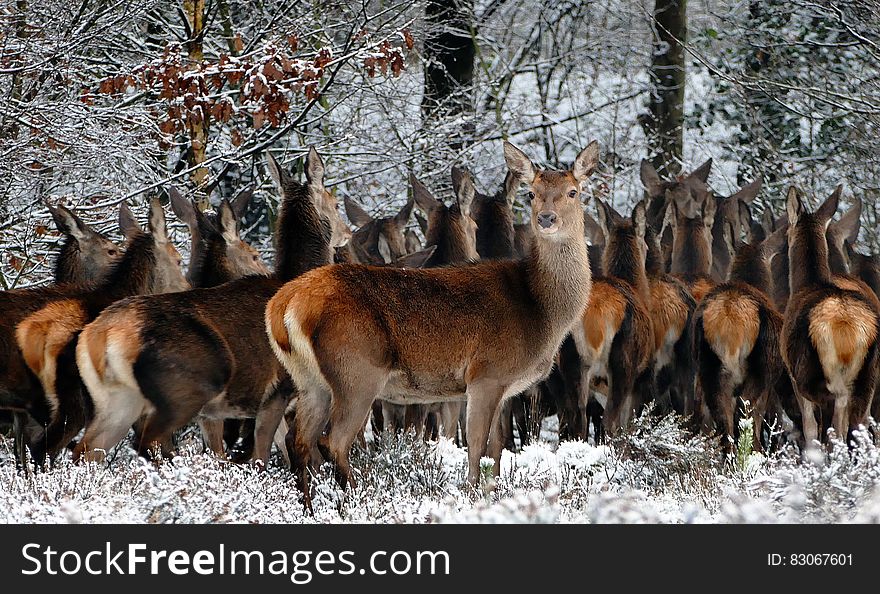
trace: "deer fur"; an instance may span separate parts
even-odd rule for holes
[[[90,227],[64,205],[54,206],[44,202],[58,229],[64,236],[54,267],[54,285],[65,287],[57,292],[40,289],[26,289],[10,290],[0,293],[0,361],[3,371],[0,375],[0,411],[11,411],[17,464],[27,464],[26,448],[30,448],[36,459],[42,460],[44,449],[41,438],[48,423],[48,409],[43,402],[26,397],[38,389],[38,380],[32,376],[18,353],[14,338],[15,326],[29,315],[57,296],[74,287],[87,287],[101,280],[122,257],[123,252],[116,244]],[[27,411],[26,407],[35,407],[36,418]],[[11,401],[16,405],[7,408]]]
[[[816,413],[825,408],[833,409],[832,424],[839,438],[846,439],[853,428],[866,421],[876,387],[878,358],[877,335],[880,322],[880,303],[872,290],[856,279],[848,279],[845,288],[836,283],[829,264],[829,246],[826,234],[840,199],[840,187],[813,213],[808,212],[795,188],[790,188],[786,203],[789,222],[788,233],[791,296],[785,313],[781,342],[783,359],[791,377],[795,395],[801,409],[804,436],[808,443],[819,438],[819,423]]]
[[[604,398],[600,393],[600,402],[605,410],[604,422],[605,430],[612,434],[627,425],[634,410],[638,409],[648,398],[637,389],[653,382],[652,360],[655,350],[654,333],[650,313],[650,291],[644,267],[647,248],[644,240],[647,226],[646,203],[641,201],[634,209],[631,218],[625,218],[604,202],[597,199],[599,219],[605,238],[603,262],[604,276],[594,279],[590,302],[580,322],[571,329],[582,361],[581,393],[578,406],[584,416],[595,384],[606,383]]]
[[[715,219],[716,210],[714,197],[710,194],[706,194],[702,201],[696,201],[693,193],[683,186],[673,191],[667,191],[667,208],[661,233],[666,229],[671,229],[673,237],[670,266],[671,273],[685,283],[697,303],[715,285],[709,276],[712,264],[712,229]]]
[[[407,396],[412,401],[467,398],[468,480],[474,485],[480,476],[479,463],[489,444],[497,467],[501,449],[499,435],[488,435],[502,400],[519,392],[548,375],[559,346],[574,322],[581,318],[589,297],[591,284],[579,194],[598,161],[598,144],[592,143],[579,154],[571,171],[550,171],[536,168],[522,151],[505,142],[505,159],[519,181],[529,187],[535,240],[528,259],[480,262],[476,264],[410,271],[346,264],[316,269],[285,285],[271,300],[266,311],[266,327],[275,352],[301,391],[297,407],[295,468],[309,506],[308,472],[313,445],[319,441],[337,468],[337,478],[343,486],[351,481],[348,452],[376,397],[384,392]],[[327,437],[320,437],[329,417]]]
[[[768,296],[771,285],[770,269],[763,242],[750,242],[751,221],[747,214],[740,222],[748,223],[746,243],[739,240],[739,225],[726,220],[723,236],[729,250],[734,254],[727,282],[717,285],[701,300],[694,317],[694,350],[702,394],[711,417],[720,433],[725,437],[723,444],[729,452],[735,448],[738,430],[735,420],[740,398],[749,403],[753,425],[753,449],[762,451],[763,420],[773,404],[772,392],[785,371],[779,349],[779,340],[783,319],[773,306]],[[744,202],[739,207],[748,209]]]
[[[133,420],[147,414],[139,449],[146,456],[152,443],[163,443],[171,433],[197,416],[210,419],[256,418],[253,460],[266,462],[276,428],[292,394],[292,386],[271,351],[261,323],[266,304],[283,283],[316,266],[331,262],[331,244],[346,239],[345,226],[337,212],[336,201],[324,187],[324,166],[315,149],[310,149],[305,168],[308,184],[298,183],[269,156],[269,170],[283,197],[278,221],[276,266],[274,276],[248,276],[217,286],[175,294],[131,299],[111,307],[84,330],[77,349],[77,363],[93,399],[95,413],[73,457],[102,460],[105,451],[119,441]],[[222,440],[218,435],[208,436],[212,449],[222,456]]]
[[[24,363],[37,382],[32,383],[26,397],[37,407],[48,406],[45,434],[42,438],[44,451],[53,456],[82,428],[86,409],[80,381],[72,355],[79,335],[83,327],[114,301],[141,293],[182,290],[188,286],[182,272],[180,255],[168,239],[164,211],[155,198],[150,205],[149,234],[142,233],[127,208],[122,207],[120,225],[128,234],[128,246],[123,257],[116,263],[103,281],[85,289],[61,290],[44,301],[15,326],[15,342]]]
[[[714,196],[716,204],[716,212],[712,228],[712,263],[710,271],[710,276],[715,283],[723,282],[727,277],[733,254],[724,240],[725,226],[730,221],[736,230],[747,223],[740,218],[742,211],[741,205],[750,205],[759,194],[763,180],[759,178],[745,186],[731,196]]]

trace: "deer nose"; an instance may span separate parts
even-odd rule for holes
[[[557,216],[555,212],[542,212],[537,215],[537,219],[538,223],[541,228],[550,228],[555,224],[557,220]]]

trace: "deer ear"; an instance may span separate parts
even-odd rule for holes
[[[150,233],[153,237],[156,243],[167,243],[168,241],[165,212],[158,198],[154,196],[150,201],[150,205],[148,225]]]
[[[614,216],[611,208],[603,199],[596,197],[598,221],[604,237],[604,241],[607,245],[611,232],[611,228],[614,220]]]
[[[701,182],[706,183],[710,172],[713,161],[711,157],[708,160],[694,170],[687,178],[699,180]]]
[[[251,185],[238,193],[231,201],[231,206],[237,221],[239,221],[243,218],[247,211],[254,194],[255,187]]]
[[[221,234],[227,244],[233,244],[239,240],[239,233],[237,219],[231,204],[228,200],[224,199],[221,203],[218,209],[218,221]]]
[[[274,181],[279,193],[283,193],[283,188],[288,175],[287,171],[283,168],[280,165],[272,154],[267,151],[267,167],[270,175]]]
[[[503,189],[505,198],[508,205],[512,206],[515,201],[518,184],[516,175],[512,171],[508,170],[505,176]]]
[[[769,259],[781,253],[785,246],[787,239],[788,222],[782,224],[772,233],[761,243],[765,256]]]
[[[716,209],[716,201],[713,195],[710,192],[705,198],[702,204],[702,208],[701,209],[703,226],[711,228],[714,224]]]
[[[632,218],[637,236],[644,240],[646,234],[647,222],[646,204],[644,200],[640,200],[635,206],[632,213]]]
[[[306,177],[309,185],[312,189],[320,193],[325,189],[324,182],[325,169],[323,161],[314,146],[310,146],[306,159],[305,168]]]
[[[857,241],[860,229],[860,218],[862,210],[862,201],[857,198],[853,201],[853,206],[845,213],[841,217],[837,222],[833,223],[834,231],[835,235],[841,239],[854,243]]]
[[[604,232],[600,224],[585,210],[584,213],[584,224],[587,237],[589,238],[592,245],[596,245],[604,243]]]
[[[473,177],[468,170],[454,165],[451,170],[451,174],[453,189],[456,196],[461,196],[463,192],[475,192]]]
[[[88,229],[84,223],[72,212],[62,205],[57,207],[53,207],[46,202],[45,204],[49,211],[59,231],[64,234],[69,236],[78,241],[85,239],[88,233]]]
[[[425,264],[435,252],[437,247],[435,244],[429,247],[401,257],[395,260],[393,264],[397,267],[410,268],[420,268],[425,265]]]
[[[816,214],[819,220],[824,223],[826,229],[827,229],[838,208],[842,192],[842,185],[838,185],[834,191],[820,206],[816,211]]]
[[[428,223],[426,219],[417,212],[414,215],[414,216],[421,231],[422,231],[423,235],[427,234],[428,227]]]
[[[725,220],[723,224],[722,235],[725,247],[730,255],[733,256],[736,252],[736,246],[737,240],[734,222]]]
[[[428,214],[439,208],[440,204],[433,196],[420,180],[417,179],[414,174],[410,174],[410,181],[413,191],[413,197],[417,205]]]
[[[577,181],[582,184],[587,181],[589,177],[597,168],[599,161],[599,147],[598,142],[594,140],[587,145],[577,156],[572,168],[572,173]]]
[[[191,229],[197,224],[196,222],[193,204],[188,200],[178,191],[176,187],[172,186],[168,190],[172,211],[179,220],[183,222]]]
[[[642,159],[640,167],[640,178],[643,185],[651,197],[662,197],[663,187],[663,183],[655,167],[646,159]]]
[[[414,199],[410,196],[406,203],[394,217],[396,225],[402,229],[405,227],[409,220],[414,207]]]
[[[506,140],[503,146],[504,157],[509,170],[514,174],[519,182],[523,184],[530,184],[533,182],[537,172],[535,167],[525,153]]]
[[[124,237],[128,240],[130,240],[143,231],[127,204],[123,201],[120,205],[119,218],[119,227]]]
[[[666,199],[667,205],[659,235],[662,238],[667,227],[671,229],[674,234],[677,226],[679,210],[677,204],[668,191],[666,193]]]
[[[736,202],[738,209],[738,219],[741,227],[746,230],[750,234],[753,222],[753,219],[750,206],[746,202],[739,200]],[[746,241],[750,243],[750,239]]]
[[[459,206],[462,213],[469,216],[471,206],[475,197],[476,191],[472,175],[467,171],[453,166],[452,175],[453,185]]]
[[[749,204],[756,198],[762,186],[762,178],[759,177],[754,181],[740,189],[740,190],[731,196],[731,198]]]
[[[373,221],[373,218],[358,204],[352,199],[347,196],[345,196],[343,200],[346,214],[350,222],[358,228],[362,227]]]
[[[804,206],[796,189],[793,185],[788,191],[786,201],[786,212],[788,216],[789,225],[793,227],[797,225],[799,217],[804,213]]]

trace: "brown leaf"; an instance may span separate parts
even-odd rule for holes
[[[240,33],[234,37],[233,42],[233,47],[238,54],[244,49],[244,44]]]
[[[409,29],[405,28],[402,32],[407,49],[412,50],[414,46],[414,39]]]

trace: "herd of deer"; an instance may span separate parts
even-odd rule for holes
[[[99,461],[134,427],[137,450],[144,455],[171,455],[173,432],[197,420],[207,445],[215,454],[266,463],[274,440],[297,477],[309,506],[309,471],[324,461],[333,462],[340,485],[352,483],[348,452],[369,421],[375,430],[412,428],[429,436],[441,434],[468,444],[468,480],[476,483],[485,453],[498,462],[503,448],[512,444],[514,422],[524,443],[529,438],[529,420],[557,413],[562,437],[600,439],[623,428],[647,403],[693,418],[695,428],[722,433],[727,449],[737,441],[737,413],[753,416],[755,448],[767,447],[785,415],[801,443],[818,439],[830,427],[844,437],[876,411],[880,273],[877,258],[856,253],[860,202],[835,222],[841,188],[811,213],[794,187],[788,191],[786,214],[776,220],[766,208],[760,222],[752,219],[750,204],[760,190],[760,180],[727,197],[715,196],[707,184],[711,161],[686,176],[664,181],[647,161],[640,168],[646,196],[627,217],[596,197],[597,220],[584,211],[582,195],[600,157],[593,141],[565,172],[541,169],[511,143],[503,145],[508,174],[496,195],[480,194],[467,170],[452,169],[456,200],[448,207],[412,176],[412,197],[398,214],[377,219],[346,198],[346,215],[358,228],[353,233],[339,215],[335,199],[324,187],[324,164],[313,148],[305,159],[305,184],[268,157],[268,169],[281,195],[273,273],[240,237],[238,223],[251,201],[247,191],[206,215],[172,189],[170,206],[192,235],[191,259],[185,276],[180,256],[169,238],[163,206],[153,199],[145,232],[123,202],[119,215],[125,250],[91,229],[64,206],[48,207],[65,240],[58,258],[54,286],[0,292],[0,408],[13,416],[18,461],[54,459],[85,428],[72,453],[75,460]],[[513,204],[520,186],[526,186],[531,215],[529,224],[514,225]],[[427,248],[407,225],[416,204],[427,216],[418,218]]]

